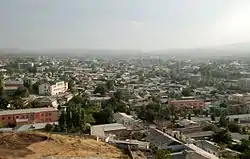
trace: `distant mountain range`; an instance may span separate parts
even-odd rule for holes
[[[101,56],[105,55],[116,56],[135,55],[139,55],[139,56],[144,54],[149,55],[162,55],[171,56],[200,57],[209,57],[214,56],[218,57],[223,56],[250,56],[250,43],[237,43],[235,44],[230,44],[211,47],[204,48],[186,49],[178,49],[162,50],[156,51],[144,52],[137,50],[117,50],[105,49],[101,50],[97,49],[62,49],[40,50],[32,50],[10,49],[0,49],[0,54],[3,55],[16,54],[21,55],[25,54],[26,55],[59,55],[70,55],[74,56],[74,55],[78,56],[85,55],[101,55]]]

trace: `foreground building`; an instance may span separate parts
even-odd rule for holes
[[[51,122],[56,122],[58,119],[58,110],[50,107],[51,108],[38,108],[26,109],[10,110],[0,111],[0,123],[1,123],[5,126],[18,126],[26,124],[38,123]]]

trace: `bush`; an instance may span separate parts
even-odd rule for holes
[[[201,130],[206,131],[215,131],[215,127],[213,125],[209,125],[207,126],[206,126]]]
[[[0,128],[3,128],[4,126],[0,121]]]
[[[228,126],[229,131],[235,133],[241,133],[241,128],[238,124],[234,123],[230,123]]]
[[[49,132],[52,131],[54,126],[50,124],[46,124],[45,129],[44,127],[45,131]]]

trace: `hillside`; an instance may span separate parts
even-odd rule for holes
[[[14,133],[0,132],[0,159],[12,159],[16,158],[31,159],[41,158],[49,156],[62,157],[97,157],[117,159],[118,158],[129,158],[122,153],[122,151],[108,144],[88,138],[73,137],[61,135],[54,134],[50,135],[43,133]]]

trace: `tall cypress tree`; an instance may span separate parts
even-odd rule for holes
[[[71,106],[67,107],[66,112],[66,123],[67,131],[70,131],[72,128],[73,127],[72,122],[72,116],[71,107],[69,107]]]
[[[85,110],[83,107],[80,112],[80,116],[79,121],[81,129],[82,130],[84,130],[86,122],[86,117]]]
[[[3,87],[4,83],[3,85],[3,79],[4,78],[0,77],[0,96],[2,96],[4,92],[4,85]]]
[[[60,129],[62,130],[60,131],[64,131],[65,129],[65,112],[64,109],[61,113],[58,121]]]

